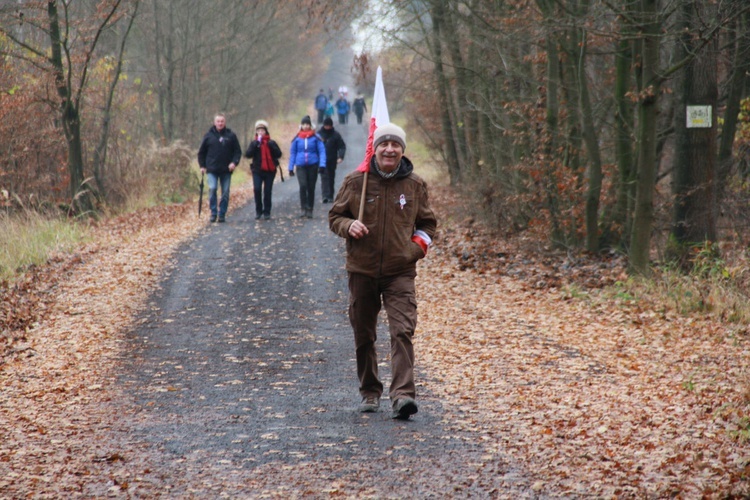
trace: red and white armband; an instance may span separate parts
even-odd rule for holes
[[[425,255],[426,255],[431,244],[432,240],[427,233],[421,230],[416,230],[413,234],[411,240],[419,245],[422,249]]]

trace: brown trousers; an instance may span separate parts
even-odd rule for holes
[[[360,384],[360,394],[364,397],[371,395],[381,397],[383,390],[383,385],[379,378],[376,347],[378,315],[383,305],[386,310],[390,335],[392,379],[389,394],[392,401],[404,397],[415,398],[416,394],[414,379],[414,353],[412,341],[417,322],[417,306],[415,290],[415,271],[407,274],[384,278],[371,278],[357,273],[349,273],[349,289],[350,293],[349,316],[354,333],[358,377]]]

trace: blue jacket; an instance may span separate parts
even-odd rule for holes
[[[322,93],[316,97],[315,102],[315,109],[318,110],[325,110],[328,104],[328,98]]]
[[[326,163],[326,154],[324,142],[316,133],[308,138],[303,138],[298,135],[294,138],[291,144],[290,157],[288,168],[290,172],[293,172],[295,166],[303,167],[310,166],[325,167]]]
[[[349,113],[350,109],[350,105],[348,101],[342,97],[335,103],[335,106],[339,115],[345,115]]]

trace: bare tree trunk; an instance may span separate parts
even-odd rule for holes
[[[747,74],[750,69],[750,14],[746,13],[736,22],[736,30],[730,32],[736,33],[734,44],[733,70],[730,80],[723,127],[720,140],[718,160],[719,164],[718,173],[717,198],[717,204],[721,203],[727,180],[732,171],[733,159],[733,147],[741,101],[747,80]]]
[[[49,24],[49,34],[51,42],[51,54],[50,61],[53,67],[56,87],[61,100],[61,118],[63,129],[67,144],[67,151],[68,169],[70,177],[69,184],[70,193],[73,204],[77,204],[82,211],[89,211],[93,207],[88,196],[78,196],[84,181],[84,169],[80,114],[72,95],[70,68],[68,68],[67,77],[63,61],[63,41],[61,37],[60,19],[56,0],[47,1],[47,8]]]
[[[454,125],[456,129],[456,147],[458,155],[459,167],[462,172],[466,171],[468,166],[473,163],[468,146],[467,133],[467,90],[470,84],[462,55],[460,51],[461,45],[457,34],[456,15],[449,11],[447,15],[442,15],[442,33],[445,37],[445,41],[455,73],[456,81],[455,87],[456,97],[456,104],[455,109],[456,115]]]
[[[627,243],[626,236],[630,234],[632,222],[632,202],[634,198],[635,174],[634,153],[632,145],[633,139],[633,113],[631,101],[626,97],[631,85],[631,68],[633,59],[632,42],[628,39],[631,30],[624,20],[621,24],[622,34],[617,46],[615,57],[616,76],[614,97],[616,106],[615,125],[615,137],[616,159],[618,167],[619,176],[617,188],[617,199],[613,219],[614,225],[620,227],[620,243]]]
[[[122,69],[125,45],[137,14],[140,0],[134,0],[134,5],[133,12],[121,39],[117,61],[113,76],[107,93],[105,106],[103,112],[100,136],[98,143],[94,151],[94,177],[99,191],[105,198],[107,192],[104,185],[104,180],[101,173],[106,163],[112,104],[117,84],[119,80]]]
[[[446,78],[442,61],[442,30],[444,15],[444,9],[441,1],[436,1],[432,10],[433,28],[432,34],[434,57],[434,69],[438,86],[438,94],[441,112],[441,123],[446,143],[445,151],[451,185],[458,185],[461,181],[461,167],[458,160],[457,146],[454,140],[453,130],[451,125],[452,121],[450,116],[451,102]]]
[[[687,247],[707,241],[716,241],[716,135],[715,128],[718,96],[716,38],[700,50],[683,69],[682,88],[675,125],[676,135],[676,148],[673,187],[675,198],[675,207],[672,234],[681,247],[676,249],[680,255],[685,253]],[[707,19],[711,21],[715,18],[715,10],[707,6],[702,6],[695,0],[684,0],[682,9],[685,29],[681,38],[685,57],[698,51],[700,41],[695,39],[705,28],[703,21]],[[712,111],[708,125],[690,129],[686,123],[685,110],[692,105],[702,105]]]
[[[588,185],[586,201],[586,247],[591,252],[597,252],[599,248],[599,213],[600,199],[603,179],[601,154],[599,146],[599,140],[594,119],[592,106],[585,69],[585,60],[586,43],[584,35],[581,45],[581,55],[579,61],[578,73],[579,91],[582,111],[583,129],[583,135],[588,155]]]
[[[633,12],[641,28],[640,41],[642,46],[641,55],[641,77],[643,84],[638,110],[639,114],[638,142],[639,146],[638,172],[636,184],[636,198],[635,209],[629,254],[630,259],[629,264],[632,271],[644,275],[649,274],[650,248],[654,214],[653,199],[656,180],[656,157],[657,109],[658,95],[660,91],[660,81],[658,77],[660,24],[658,13],[658,0],[641,0],[640,10]]]

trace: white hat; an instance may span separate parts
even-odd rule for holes
[[[257,120],[255,124],[255,130],[257,130],[259,128],[264,128],[268,133],[268,123],[264,120]]]
[[[393,141],[399,143],[404,151],[406,147],[405,138],[405,131],[400,127],[392,123],[388,123],[377,127],[373,136],[373,148],[376,148],[381,142],[388,141]]]

